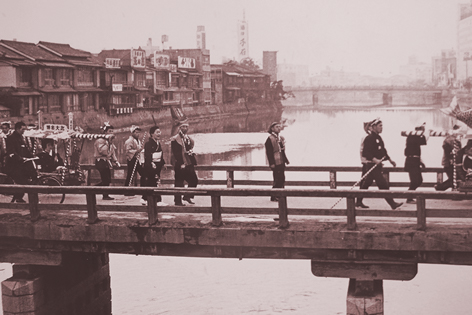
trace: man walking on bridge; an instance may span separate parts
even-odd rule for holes
[[[280,132],[282,128],[281,124],[277,122],[273,122],[269,127],[268,132],[270,134],[265,143],[266,154],[269,165],[273,172],[273,188],[284,188],[285,184],[285,165],[289,163],[285,153],[285,141],[284,137],[280,136]],[[278,201],[278,197],[272,196],[270,200],[273,201]]]
[[[380,189],[389,190],[389,185],[383,176],[382,165],[383,160],[388,160],[394,168],[397,164],[389,157],[380,134],[383,130],[383,125],[381,119],[376,119],[371,122],[371,132],[365,139],[362,155],[368,162],[366,165],[370,173],[366,176],[359,189],[368,189],[374,180],[379,188]],[[387,202],[394,211],[404,203],[397,203],[391,198],[386,198]],[[362,198],[357,198],[356,207],[367,208],[367,206],[362,203]]]

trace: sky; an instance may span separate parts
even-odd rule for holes
[[[204,25],[212,64],[222,63],[222,58],[236,58],[237,39],[236,30],[238,20],[242,20],[244,14],[249,26],[249,56],[262,66],[262,51],[277,51],[277,62],[308,66],[312,76],[327,68],[385,77],[398,74],[400,65],[407,64],[409,56],[415,55],[420,62],[430,63],[432,56],[439,55],[443,49],[456,49],[457,43],[458,3],[468,3],[468,0],[264,0],[132,0],[0,0],[0,39],[37,43],[43,41],[69,44],[75,48],[97,53],[104,49],[128,49],[147,45],[148,38],[152,38],[153,45],[160,45],[161,35],[169,35],[167,46],[177,49],[196,48],[196,30],[198,25]]]

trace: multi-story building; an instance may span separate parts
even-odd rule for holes
[[[472,65],[470,62],[472,59],[472,2],[465,4],[459,4],[458,30],[457,39],[457,79],[461,81],[466,80],[466,78],[471,76],[472,68],[468,67]]]
[[[210,56],[210,51],[206,49],[166,49],[162,52],[169,55],[172,63],[177,65],[177,72],[181,74],[183,87],[188,87],[190,91],[181,91],[187,95],[188,102],[184,100],[184,104],[189,103],[191,98],[193,104],[211,104],[211,79]]]
[[[270,76],[259,71],[251,70],[243,66],[234,64],[224,64],[222,65],[211,65],[212,86],[213,94],[213,103],[218,104],[236,102],[249,102],[253,103],[262,102],[271,99],[270,90]]]
[[[432,70],[433,84],[440,86],[451,86],[455,84],[457,72],[456,71],[456,51],[452,50],[443,50],[440,56],[434,56],[432,59]]]
[[[103,50],[98,54],[98,58],[103,65],[104,63],[104,68],[101,72],[100,77],[101,86],[108,92],[102,94],[101,100],[101,104],[110,115],[131,114],[136,110],[150,108],[158,105],[153,103],[153,95],[154,77],[153,70],[146,66],[146,52],[142,49],[126,49],[114,50]]]
[[[42,42],[38,44],[15,41],[0,40],[0,46],[3,53],[0,54],[0,88],[3,94],[9,100],[4,106],[10,107],[10,116],[21,117],[28,122],[33,122],[39,110],[43,113],[42,117],[46,120],[53,121],[63,121],[67,113],[77,111],[85,112],[91,109],[99,109],[98,96],[100,92],[98,78],[99,64],[94,62],[90,53],[75,49],[66,44],[61,44]]]

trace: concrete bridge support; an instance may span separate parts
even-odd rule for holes
[[[2,282],[2,292],[3,314],[8,315],[18,314],[27,315],[60,315],[64,314],[77,315],[111,315],[111,295],[108,254],[72,253],[63,253],[61,266],[13,265],[13,277]]]
[[[346,313],[348,315],[384,315],[383,280],[357,280],[351,278],[349,282]]]

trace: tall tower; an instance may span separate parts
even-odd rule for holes
[[[197,48],[200,49],[206,49],[206,37],[205,26],[197,26],[197,31],[196,35],[197,41]]]
[[[245,18],[245,11],[243,11],[243,19],[242,21],[238,21],[237,29],[238,35],[237,37],[238,41],[238,52],[237,54],[238,58],[237,58],[239,62],[244,59],[249,57],[249,49],[248,38],[249,40],[248,24]]]
[[[277,81],[277,51],[263,51],[263,72],[266,74],[270,75],[270,78],[271,82],[276,81]]]

